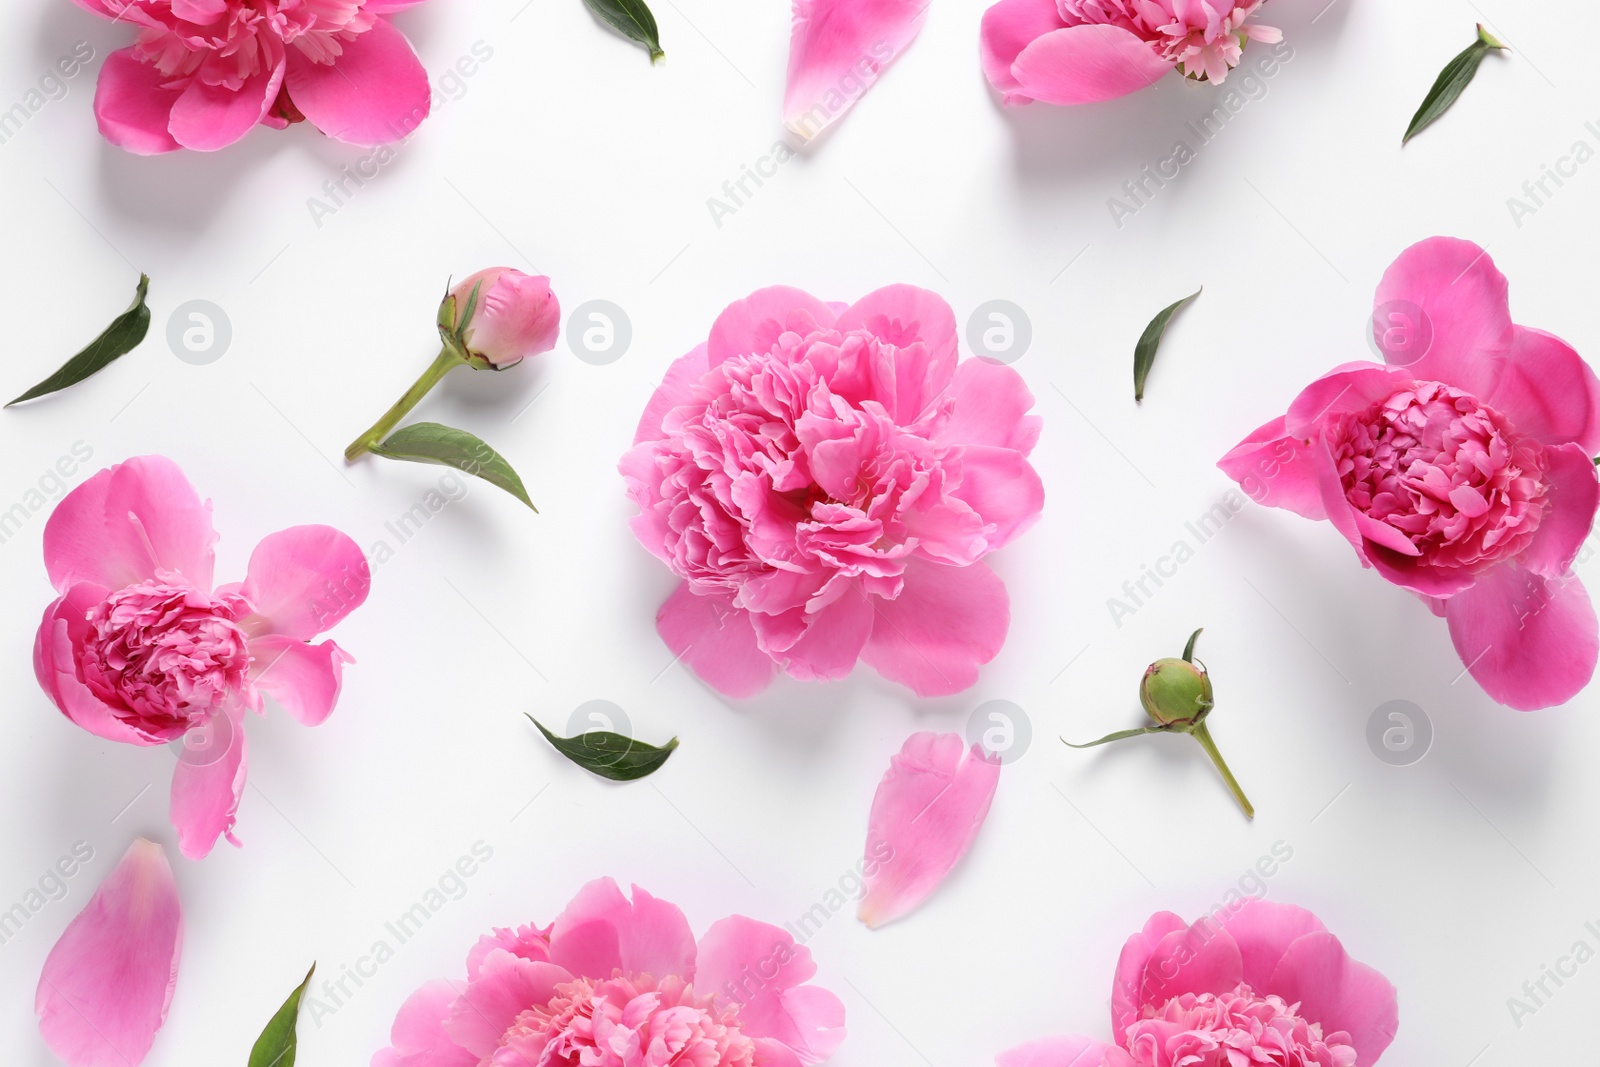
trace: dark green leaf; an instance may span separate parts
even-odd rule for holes
[[[652,63],[664,57],[659,41],[659,32],[653,14],[643,0],[584,0],[594,14],[627,38],[643,45],[648,49]]]
[[[10,406],[70,387],[88,378],[137,346],[147,335],[151,317],[149,309],[145,303],[149,282],[148,276],[141,274],[134,303],[126,312],[116,318],[96,339],[47,378],[4,406]]]
[[[609,731],[595,730],[570,738],[562,739],[553,734],[529,714],[530,719],[554,748],[575,764],[600,776],[615,781],[631,781],[645,777],[659,769],[680,744],[675,736],[665,746],[657,747]]]
[[[1178,311],[1201,294],[1203,288],[1193,294],[1174,303],[1163,310],[1150,322],[1136,345],[1134,361],[1135,402],[1142,401],[1146,379],[1154,361],[1163,336],[1171,320]]]
[[[1089,743],[1083,744],[1075,744],[1062,739],[1063,743],[1076,749],[1085,749],[1124,739],[1148,734],[1173,732],[1171,728],[1164,725],[1130,729],[1116,732]]]
[[[1193,663],[1193,653],[1198,638],[1203,631],[1203,627],[1193,632],[1186,644],[1182,657],[1185,662]]]
[[[1485,55],[1492,50],[1502,50],[1506,47],[1479,24],[1477,28],[1478,38],[1444,67],[1411,122],[1403,138],[1403,145],[1445,113],[1472,81]]]
[[[296,1027],[302,998],[315,971],[314,963],[302,983],[293,991],[268,1023],[252,1048],[247,1067],[294,1067],[298,1045]]]
[[[508,461],[487,444],[471,433],[434,423],[424,422],[402,427],[370,450],[375,454],[395,459],[450,466],[484,480],[509,493],[536,512],[521,480]]]

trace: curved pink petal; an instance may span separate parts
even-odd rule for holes
[[[237,846],[232,830],[247,774],[247,761],[243,706],[235,705],[215,714],[207,725],[190,729],[174,772],[170,797],[170,818],[178,834],[180,851],[188,858],[198,860],[209,854],[219,837],[225,836]]]
[[[1288,1003],[1300,1003],[1299,1014],[1306,1019],[1320,1023],[1324,1034],[1342,1031],[1350,1035],[1358,1067],[1374,1065],[1393,1040],[1399,1026],[1397,993],[1393,986],[1374,969],[1349,958],[1336,936],[1325,932],[1313,932],[1296,939],[1287,948],[1264,992],[1279,996]]]
[[[385,15],[407,10],[420,4],[424,0],[366,0],[362,10],[372,14]]]
[[[237,88],[209,84],[196,76],[173,104],[169,129],[172,136],[183,147],[198,151],[216,151],[236,143],[258,125],[276,100],[285,73],[281,59],[275,66],[261,70]]]
[[[469,952],[467,960],[467,971],[469,980],[476,979],[488,954],[498,949],[502,949],[520,957],[535,962],[549,962],[549,938],[553,925],[541,930],[531,925],[525,925],[514,930],[506,928],[496,928],[491,934],[482,936]]]
[[[1066,27],[1054,0],[1001,0],[986,10],[981,23],[980,46],[982,68],[991,85],[1002,94],[1005,104],[1021,104],[1031,102],[1013,73],[1013,65],[1022,51],[1035,40],[1053,31]]]
[[[1414,548],[1407,542],[1408,552],[1401,552],[1369,537],[1362,547],[1362,556],[1379,574],[1392,583],[1426,598],[1449,598],[1471,587],[1478,579],[1466,568],[1433,566],[1412,554]],[[1364,535],[1394,529],[1353,511],[1351,513]]]
[[[838,680],[850,674],[873,630],[875,615],[872,597],[852,584],[850,588],[831,603],[807,618],[807,626],[802,636],[782,652],[773,652],[772,656],[790,676],[803,680]],[[752,621],[758,623],[766,616],[751,615]]]
[[[1012,75],[1019,87],[1014,96],[1053,104],[1072,105],[1103,101],[1127,95],[1152,85],[1175,68],[1157,54],[1153,47],[1126,29],[1106,24],[1088,24],[1057,29],[1041,36],[1025,47],[1012,65]]]
[[[257,687],[274,698],[302,725],[317,726],[326,720],[335,706],[341,687],[343,665],[354,660],[331,640],[314,645],[275,633],[250,639],[251,675]]]
[[[686,918],[675,905],[656,899],[635,885],[631,902],[610,877],[586,883],[551,928],[550,961],[576,975],[607,979],[619,967],[626,974],[674,975],[693,981],[695,973],[695,941]]]
[[[295,106],[321,132],[341,142],[364,146],[378,146],[400,141],[411,135],[430,112],[431,90],[425,70],[404,34],[383,18],[378,18],[367,31],[342,44],[343,52],[332,64],[315,62],[297,49],[290,49],[284,83]]]
[[[1418,379],[1444,382],[1483,399],[1493,393],[1514,338],[1509,310],[1507,281],[1484,250],[1469,241],[1435,236],[1410,247],[1387,269],[1377,289],[1375,305],[1380,311],[1390,304],[1421,310],[1431,331],[1431,343],[1423,357],[1407,364],[1404,371]]]
[[[1481,575],[1474,585],[1450,598],[1445,609],[1454,648],[1475,679],[1493,700],[1518,710],[1535,710],[1561,704],[1575,696],[1592,678],[1600,652],[1600,626],[1586,590],[1574,573],[1552,580],[1508,562]]]
[[[1128,939],[1120,953],[1115,973],[1111,1001],[1113,1033],[1121,1035],[1138,1015],[1147,999],[1154,995],[1146,986],[1146,966],[1167,935],[1187,930],[1187,924],[1173,912],[1161,912],[1152,915],[1143,928]]]
[[[1043,1038],[1001,1053],[996,1059],[996,1067],[1134,1067],[1134,1061],[1120,1048],[1083,1036],[1074,1035]]]
[[[485,958],[478,976],[454,1002],[443,1025],[446,1035],[481,1061],[493,1055],[500,1046],[502,1036],[519,1014],[533,1005],[549,1003],[560,983],[571,981],[574,976],[561,967],[549,963],[529,961],[504,950],[495,950]]]
[[[842,312],[833,327],[842,333],[863,329],[896,349],[894,366],[873,368],[880,383],[873,396],[889,410],[890,416],[902,424],[914,421],[948,388],[957,370],[958,336],[954,313],[947,302],[935,292],[897,283],[869,293]]]
[[[839,313],[824,302],[799,289],[786,286],[774,286],[759,290],[725,308],[713,324],[707,344],[708,366],[714,366],[732,357],[770,352],[784,332],[793,332],[803,335],[834,325]]]
[[[695,386],[709,369],[706,344],[701,344],[672,363],[641,416],[634,438],[634,444],[659,439],[663,434],[663,421],[671,410],[691,401]]]
[[[169,131],[172,110],[182,91],[166,87],[167,78],[154,66],[140,61],[132,47],[109,53],[99,75],[93,105],[100,133],[111,143],[136,154],[151,155],[175,151],[181,147]],[[79,0],[80,5],[95,11],[90,5]]]
[[[1217,466],[1238,484],[1251,499],[1260,504],[1287,509],[1309,519],[1320,520],[1327,517],[1312,455],[1315,444],[1287,434],[1285,417],[1279,417],[1257,429],[1218,461]]]
[[[163,743],[168,739],[149,734],[119,718],[112,707],[98,698],[79,678],[76,665],[83,642],[90,628],[86,616],[90,608],[102,601],[109,592],[105,587],[86,582],[75,585],[47,608],[35,641],[34,664],[36,677],[45,692],[68,719],[95,735],[114,741],[149,746]]]
[[[85,580],[116,590],[155,577],[158,571],[176,572],[199,590],[211,591],[216,535],[211,525],[210,502],[203,503],[175,463],[162,456],[136,457],[98,472],[67,495],[51,514],[44,531],[43,546],[47,572],[58,593]]]
[[[1547,449],[1549,464],[1546,479],[1549,487],[1542,519],[1523,561],[1528,568],[1548,578],[1559,578],[1570,570],[1573,561],[1593,528],[1596,512],[1600,507],[1600,476],[1589,453],[1576,443]]]
[[[1022,454],[1009,448],[986,446],[968,446],[963,451],[961,462],[962,482],[951,494],[974,509],[986,525],[993,524],[996,528],[987,538],[989,551],[1000,549],[1022,534],[1038,520],[1044,504],[1044,488],[1039,475]]]
[[[792,1050],[803,1064],[816,1064],[831,1055],[844,1039],[845,1008],[834,994],[819,987],[804,985],[817,971],[809,952],[785,930],[741,916],[728,917],[712,925],[697,944],[696,992],[717,996],[719,1007],[737,1004],[741,1031],[754,1038],[775,1040]]]
[[[1313,439],[1320,437],[1322,429],[1331,419],[1340,415],[1364,412],[1389,397],[1409,379],[1404,372],[1369,362],[1352,362],[1337,367],[1301,391],[1291,404],[1284,421],[1284,430],[1294,438]]]
[[[881,862],[865,879],[866,887],[858,909],[858,917],[871,928],[878,928],[909,913],[929,897],[969,849],[988,814],[999,780],[1001,764],[998,756],[988,757],[977,744],[969,751],[961,735],[923,732],[912,735],[895,756],[877,789],[870,812],[866,855]]]
[[[406,1000],[398,1013],[391,1029],[391,1046],[375,1053],[370,1067],[476,1067],[479,1058],[455,1043],[445,1030],[445,1023],[457,998],[456,990],[447,981],[437,980],[422,986]]]
[[[1016,450],[1026,457],[1034,449],[1043,425],[1042,417],[1028,414],[1036,400],[1022,378],[1013,368],[983,358],[972,358],[961,362],[956,369],[948,391],[954,402],[951,416],[934,439],[941,445],[987,445]]]
[[[993,659],[1001,650],[1009,624],[1009,599],[1003,582],[983,563],[954,567],[914,559],[904,572],[904,587],[898,599],[877,601],[873,633],[862,653],[862,659],[884,676],[907,686],[920,696],[950,695],[968,688],[976,682],[979,667]]]
[[[45,960],[34,1004],[42,1036],[52,1052],[73,1067],[135,1067],[145,1059],[167,1014],[177,979],[183,932],[181,906],[173,873],[160,845],[138,838],[66,929]]]
[[[367,599],[371,582],[370,565],[361,550],[349,536],[326,525],[302,525],[271,533],[259,542],[251,555],[246,578],[239,588],[263,622],[268,632],[305,641],[330,629]]]
[[[777,668],[771,657],[759,648],[748,612],[734,606],[730,596],[697,596],[684,581],[658,610],[656,623],[658,632],[669,649],[692,669],[697,676],[721,693],[736,699],[753,696],[769,684]]]
[[[1536,329],[1516,326],[1505,368],[1493,391],[1481,399],[1507,416],[1518,432],[1532,436],[1549,447],[1575,442],[1592,457],[1600,450],[1600,380],[1574,349],[1555,336]]]
[[[1170,931],[1161,938],[1145,965],[1140,990],[1146,1002],[1160,1003],[1185,994],[1217,994],[1233,990],[1242,979],[1243,967],[1241,949],[1226,930],[1207,916],[1186,929]]]
[[[929,0],[794,0],[794,14],[783,115],[785,125],[802,139],[812,140],[847,111],[916,37],[922,26]]]
[[[1237,911],[1223,920],[1222,924],[1239,948],[1243,967],[1243,980],[1260,993],[1278,993],[1270,984],[1276,969],[1291,944],[1301,937],[1309,934],[1326,932],[1324,925],[1310,912],[1300,907],[1261,900],[1251,899],[1245,901]]]

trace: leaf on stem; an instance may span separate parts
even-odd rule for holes
[[[521,479],[506,459],[485,442],[469,432],[429,422],[408,425],[397,430],[382,442],[369,448],[374,454],[393,459],[449,466],[486,481],[509,493],[536,512]]]
[[[1476,40],[1444,67],[1413,118],[1403,138],[1403,145],[1443,115],[1456,101],[1475,76],[1484,57],[1492,50],[1505,50],[1506,46],[1489,33],[1482,25],[1478,23]]]

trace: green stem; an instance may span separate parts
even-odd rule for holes
[[[395,427],[449,371],[467,362],[467,358],[451,345],[446,345],[436,359],[397,402],[373,425],[345,449],[346,462],[352,462],[388,436]]]
[[[1194,725],[1190,732],[1209,756],[1220,773],[1238,803],[1248,818],[1254,818],[1254,809],[1235,778],[1214,742],[1205,723]]]

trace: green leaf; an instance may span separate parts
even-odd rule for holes
[[[558,738],[529,714],[530,719],[554,748],[572,762],[597,775],[615,781],[630,781],[646,777],[660,768],[680,744],[675,736],[664,746],[656,747],[613,732],[598,730],[590,731],[573,738]]]
[[[1477,27],[1478,38],[1444,67],[1413,118],[1403,138],[1403,145],[1436,120],[1448,110],[1474,78],[1484,57],[1492,50],[1504,50],[1506,46],[1490,34],[1480,23]]]
[[[646,47],[652,63],[665,57],[660,45],[658,28],[652,12],[643,0],[584,0],[594,14],[624,36]]]
[[[1182,657],[1185,662],[1192,663],[1194,649],[1198,638],[1203,631],[1203,627],[1193,632],[1186,644]]]
[[[96,339],[47,378],[7,404],[7,407],[72,386],[88,378],[137,346],[146,337],[152,316],[145,302],[149,284],[148,276],[141,274],[134,303],[126,312],[116,318]]]
[[[425,422],[408,425],[397,430],[381,443],[371,446],[372,453],[393,459],[450,466],[486,481],[509,493],[536,512],[520,478],[507,460],[486,443],[471,433],[436,423]]]
[[[1146,379],[1155,359],[1161,340],[1171,320],[1179,310],[1199,296],[1204,287],[1193,294],[1180,300],[1165,308],[1151,320],[1136,345],[1134,359],[1135,402],[1142,401]]]
[[[314,962],[304,980],[289,996],[269,1021],[252,1048],[247,1067],[294,1067],[298,1045],[296,1027],[301,1001],[315,971]]]
[[[1151,726],[1118,731],[1094,741],[1084,744],[1075,744],[1062,738],[1063,743],[1070,747],[1077,749],[1085,749],[1128,738],[1150,734],[1175,732],[1171,726]]]

